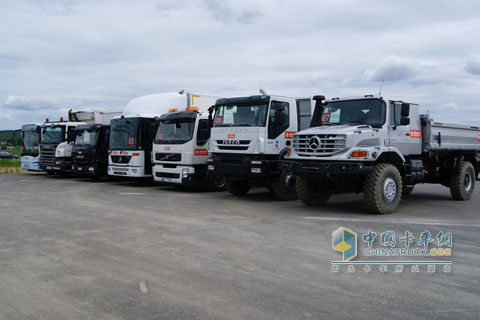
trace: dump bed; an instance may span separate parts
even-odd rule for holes
[[[422,132],[423,152],[428,152],[432,150],[470,150],[480,152],[480,127],[436,122],[424,115],[421,118],[422,122]]]

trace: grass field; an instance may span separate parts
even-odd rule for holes
[[[21,147],[17,147],[13,150],[1,150],[9,153],[17,155],[19,158],[18,160],[4,159],[0,159],[0,174],[14,174],[19,173],[24,171],[20,169],[20,167],[20,166]]]

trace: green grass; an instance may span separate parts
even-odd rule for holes
[[[0,159],[0,167],[20,167],[20,160],[4,159]]]

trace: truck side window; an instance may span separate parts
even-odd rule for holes
[[[392,102],[390,106],[391,110],[390,115],[390,125],[394,126],[398,126],[402,123],[400,123],[401,115],[401,109],[402,105],[401,103],[393,102]]]
[[[274,139],[286,130],[289,126],[289,103],[285,102],[276,101],[272,101],[269,113],[268,136],[269,139]]]
[[[203,119],[199,121],[199,122],[197,134],[197,145],[205,145],[210,137],[210,130],[209,126],[208,119]]]

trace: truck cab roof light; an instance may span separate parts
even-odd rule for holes
[[[191,106],[192,107],[188,107],[184,110],[187,111],[194,111],[198,112],[199,111],[199,107]]]
[[[60,121],[63,121],[63,117],[60,117]]]
[[[49,122],[49,118],[46,118],[46,121],[44,122],[48,123]]]
[[[179,110],[176,108],[171,108],[167,111],[170,113],[171,112],[176,112]]]

